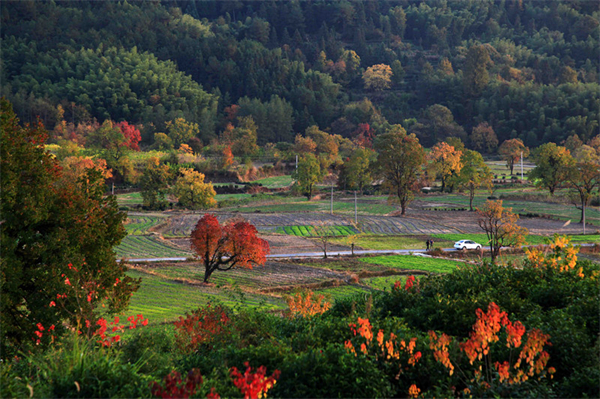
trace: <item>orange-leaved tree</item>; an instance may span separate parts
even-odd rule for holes
[[[433,352],[435,360],[445,366],[451,376],[457,366],[461,380],[468,387],[462,392],[466,395],[473,394],[480,397],[495,391],[501,386],[520,384],[537,375],[541,378],[548,375],[552,378],[555,371],[553,367],[546,368],[550,355],[543,349],[551,344],[549,340],[550,336],[537,329],[526,330],[525,326],[519,321],[511,322],[506,312],[501,310],[497,304],[490,302],[486,313],[481,309],[476,309],[477,319],[468,340],[459,343],[459,348],[466,356],[472,368],[472,374],[450,358],[450,354],[457,352],[449,350],[453,345],[452,338],[444,333],[438,336],[434,331],[429,331],[430,348]],[[506,343],[501,342],[501,338],[506,337]],[[498,335],[503,328],[504,334]],[[520,348],[517,356],[516,350]],[[502,349],[507,346],[508,350]]]
[[[265,263],[267,254],[271,251],[267,242],[258,237],[256,228],[251,224],[245,221],[234,221],[220,225],[216,217],[211,214],[205,214],[198,222],[191,234],[191,247],[197,257],[203,264],[205,269],[204,282],[207,283],[212,273],[218,270],[225,271],[236,267],[252,269],[253,265],[261,265]]]
[[[501,200],[497,201],[488,201],[481,208],[477,208],[479,226],[486,232],[489,241],[492,263],[500,253],[501,246],[514,246],[521,245],[524,241],[525,236],[529,233],[525,227],[520,227],[517,223],[519,216],[512,212],[512,208],[503,208]]]
[[[373,358],[379,362],[397,367],[399,371],[395,379],[398,379],[401,373],[408,370],[408,366],[415,367],[423,355],[417,349],[417,338],[415,337],[409,339],[408,341],[397,336],[392,332],[388,334],[382,329],[376,331],[371,324],[368,318],[365,319],[358,317],[357,323],[350,323],[349,326],[354,338],[344,341],[344,347],[348,352],[358,356],[357,349],[365,356]],[[409,388],[409,397],[414,398],[418,397],[421,390],[413,383]]]
[[[461,159],[462,151],[456,149],[452,146],[444,142],[438,142],[432,149],[429,158],[432,163],[431,165],[434,170],[440,177],[442,185],[441,189],[442,193],[445,189],[448,178],[459,173],[463,165]]]

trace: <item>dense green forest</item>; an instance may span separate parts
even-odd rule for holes
[[[474,127],[487,121],[501,141],[518,137],[531,147],[550,141],[559,142],[576,133],[585,143],[597,132],[600,107],[598,77],[600,4],[593,1],[445,1],[381,1],[377,2],[313,1],[259,2],[182,0],[130,2],[58,1],[2,1],[2,58],[1,69],[2,95],[8,97],[22,121],[33,121],[38,115],[50,130],[63,120],[73,124],[107,120],[126,121],[141,128],[143,143],[152,144],[155,133],[166,131],[166,123],[179,117],[199,125],[199,138],[206,143],[224,130],[234,104],[238,117],[251,115],[258,128],[258,143],[293,141],[294,136],[313,124],[330,133],[350,137],[359,134],[367,123],[377,134],[386,131],[391,124],[401,124],[427,147],[452,135],[468,143]]]

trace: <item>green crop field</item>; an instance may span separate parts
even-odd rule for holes
[[[202,306],[210,302],[219,302],[231,306],[241,305],[248,307],[267,309],[276,309],[285,307],[283,300],[266,296],[253,295],[234,290],[184,284],[137,271],[131,270],[126,273],[133,278],[142,277],[142,283],[139,289],[132,298],[128,313],[141,314],[148,318],[151,323],[173,321],[187,312]]]
[[[130,215],[125,223],[125,227],[128,235],[147,235],[151,227],[156,225],[165,220],[165,217],[152,216],[140,215]]]
[[[299,236],[304,237],[314,237],[323,235],[332,236],[345,236],[358,233],[352,226],[331,226],[317,227],[309,225],[302,225],[300,226],[280,226],[276,228],[275,233]]]
[[[452,272],[459,264],[463,264],[463,262],[451,260],[416,256],[406,255],[391,255],[389,256],[380,256],[360,259],[360,261],[371,264],[375,264],[397,269],[416,270],[434,273],[445,273]]]
[[[177,248],[169,244],[167,240],[164,240],[152,235],[127,235],[122,241],[120,245],[115,248],[116,253],[118,258],[132,258],[177,257],[186,257],[191,256],[191,252]]]

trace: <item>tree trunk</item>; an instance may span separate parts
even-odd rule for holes
[[[585,219],[585,214],[586,206],[585,201],[582,201],[581,214],[581,216],[580,223],[584,223]]]
[[[206,256],[205,261],[204,268],[205,266],[205,272],[203,281],[204,283],[208,283],[208,279],[209,279],[211,275],[213,270],[212,271],[210,265],[208,262],[208,255],[209,257],[208,250],[205,255]]]
[[[441,193],[444,193],[445,187],[446,186],[445,183],[445,179],[443,176],[441,179],[442,186],[441,189]]]

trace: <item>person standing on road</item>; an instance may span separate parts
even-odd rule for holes
[[[428,238],[426,241],[426,250],[429,251],[430,247],[430,241]]]
[[[431,239],[430,240],[430,250],[433,250],[434,241]]]

